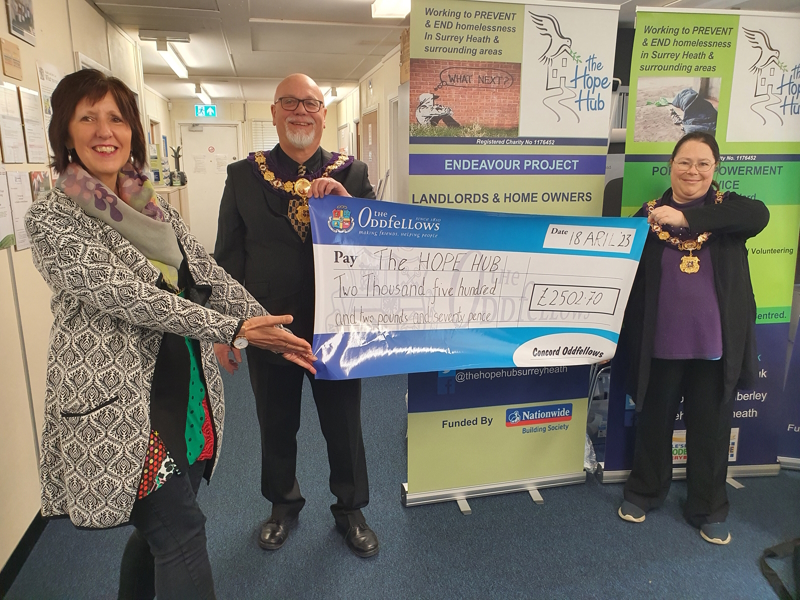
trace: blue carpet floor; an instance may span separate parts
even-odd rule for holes
[[[329,506],[334,500],[327,487],[327,457],[308,383],[304,392],[298,475],[307,504],[288,542],[279,552],[262,552],[256,542],[257,525],[270,514],[267,502],[260,496],[258,427],[245,364],[234,377],[225,376],[227,411],[224,445],[218,469],[210,486],[202,485],[198,499],[208,519],[209,550],[219,599],[295,599],[471,598],[768,599],[776,597],[759,572],[757,561],[764,548],[800,535],[800,472],[782,472],[778,477],[742,479],[745,489],[730,489],[732,543],[724,548],[707,544],[680,516],[686,483],[675,482],[664,508],[649,514],[644,524],[623,523],[615,514],[622,495],[621,485],[601,485],[591,476],[585,484],[543,490],[545,505],[537,506],[523,493],[470,500],[474,514],[464,517],[453,502],[404,509],[400,502],[401,483],[406,481],[405,402],[406,376],[365,379],[362,414],[372,500],[364,513],[383,544],[379,556],[364,560],[352,556],[333,526]],[[50,522],[7,596],[8,600],[115,599],[119,562],[130,528],[79,532],[64,518]],[[791,574],[787,563],[775,567],[786,578]]]

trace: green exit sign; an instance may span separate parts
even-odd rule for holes
[[[195,105],[195,117],[217,117],[217,109],[216,105]]]

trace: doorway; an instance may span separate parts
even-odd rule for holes
[[[193,234],[209,253],[213,252],[216,239],[219,208],[227,174],[227,165],[237,160],[241,153],[241,132],[238,124],[215,124],[180,123],[178,137],[182,150],[182,170],[186,172],[189,202],[191,209],[191,230]]]
[[[368,165],[369,180],[373,187],[376,187],[382,175],[379,170],[379,146],[378,123],[378,108],[363,114],[360,122],[361,128],[361,136],[363,148],[361,160]]]

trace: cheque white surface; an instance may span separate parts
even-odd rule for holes
[[[316,279],[314,350],[320,360],[316,365],[320,379],[335,379],[424,371],[488,367],[585,364],[607,360],[614,355],[625,307],[647,231],[645,219],[514,215],[420,207],[350,198],[328,197],[310,202]]]

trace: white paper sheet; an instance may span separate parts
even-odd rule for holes
[[[22,124],[16,86],[5,82],[0,89],[0,141],[2,146],[3,162],[7,164],[14,163],[26,163],[25,147]]]
[[[26,249],[30,247],[30,241],[24,226],[24,218],[27,211],[33,201],[28,173],[20,171],[8,171],[7,176],[10,200],[13,217],[14,228],[16,239],[16,248],[18,251]]]
[[[14,223],[11,208],[8,186],[5,169],[0,170],[0,250],[7,248],[15,244]]]
[[[206,165],[206,156],[201,154],[193,155],[194,163],[193,173],[198,174],[204,174],[207,172]]]
[[[36,91],[20,87],[19,92],[20,102],[24,128],[26,152],[29,163],[40,164],[48,164],[48,151],[39,95]]]

